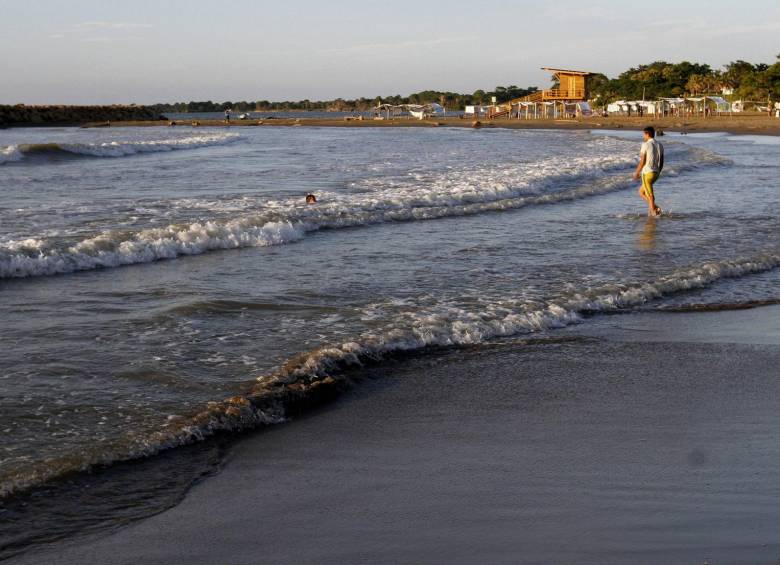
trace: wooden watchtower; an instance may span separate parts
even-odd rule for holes
[[[588,87],[588,77],[594,73],[582,71],[548,68],[543,68],[541,69],[552,73],[553,77],[558,83],[558,88],[545,90],[541,91],[542,95],[541,101],[565,101],[570,102],[587,101],[589,96]]]
[[[558,88],[537,91],[525,97],[514,99],[499,105],[495,113],[490,117],[499,117],[503,115],[509,115],[513,106],[522,103],[527,104],[531,103],[536,104],[548,102],[570,103],[587,101],[589,97],[588,77],[594,74],[590,72],[552,68],[543,68],[541,69],[552,73],[554,79],[558,84]]]

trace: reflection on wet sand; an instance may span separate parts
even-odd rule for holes
[[[644,227],[638,239],[638,248],[646,250],[651,250],[655,248],[656,242],[657,219],[653,217],[647,217]]]

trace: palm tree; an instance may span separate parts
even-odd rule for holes
[[[696,74],[692,74],[686,84],[686,88],[691,94],[696,95],[701,92],[706,88],[705,79],[704,75]]]

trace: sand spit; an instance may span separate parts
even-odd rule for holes
[[[780,135],[780,119],[759,115],[738,116],[734,115],[705,118],[685,118],[671,117],[654,119],[647,117],[597,117],[575,120],[560,120],[550,119],[530,120],[514,119],[480,120],[477,127],[482,128],[534,129],[564,129],[589,130],[640,129],[649,123],[662,130],[678,133],[723,132],[735,134]],[[236,120],[227,123],[223,120],[187,120],[165,121],[156,120],[111,122],[110,127],[146,126],[169,127],[267,127],[271,126],[334,127],[475,127],[472,119],[450,118],[431,120],[420,120],[403,118],[388,120],[335,118],[284,118]],[[86,123],[84,127],[107,127],[107,122]]]

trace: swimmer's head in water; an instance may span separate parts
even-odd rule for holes
[[[313,194],[307,194],[305,199],[307,204],[313,204],[317,202],[316,196]]]

